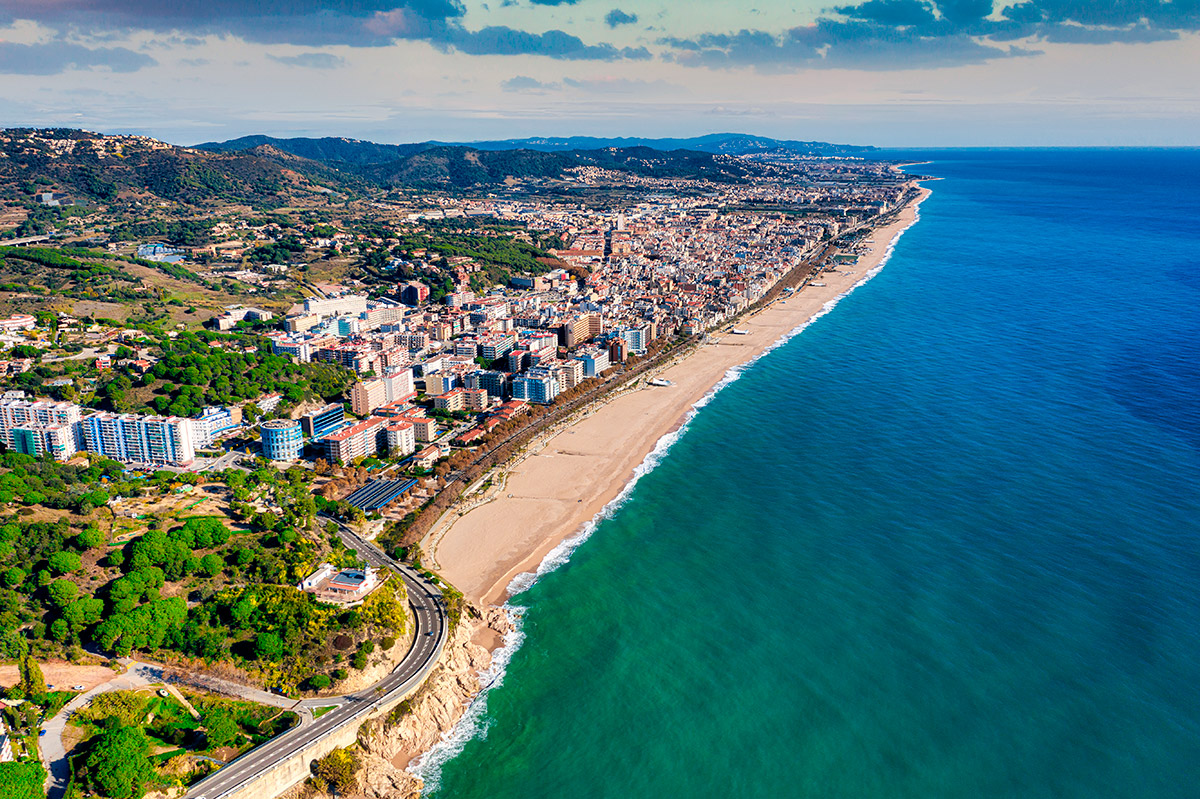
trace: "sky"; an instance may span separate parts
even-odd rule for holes
[[[886,146],[1197,146],[1200,134],[1200,0],[846,0],[847,5],[799,0],[349,0],[0,0],[0,126],[75,127],[109,133],[141,133],[183,145],[256,133],[278,136],[345,136],[384,142],[463,141],[534,136],[686,136],[732,131],[784,138]]]

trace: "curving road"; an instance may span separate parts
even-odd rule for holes
[[[281,734],[238,758],[195,785],[187,793],[185,799],[222,799],[245,787],[276,765],[345,725],[361,721],[389,700],[405,694],[418,686],[435,666],[448,638],[449,629],[447,613],[440,590],[412,569],[394,561],[371,543],[339,524],[340,533],[344,541],[372,565],[394,569],[404,582],[415,621],[416,635],[414,644],[402,662],[386,677],[368,689],[340,697],[306,700],[299,704],[307,707],[336,706],[314,721]]]

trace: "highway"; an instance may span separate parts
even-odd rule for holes
[[[342,539],[372,565],[393,569],[405,583],[416,628],[415,642],[403,661],[385,678],[371,687],[353,694],[316,700],[305,700],[302,705],[312,707],[335,705],[334,709],[309,724],[289,730],[243,755],[196,784],[186,793],[186,799],[222,799],[245,787],[277,764],[345,725],[360,721],[390,699],[404,694],[418,686],[435,666],[449,635],[448,618],[440,590],[410,568],[394,561],[372,544],[339,523]]]

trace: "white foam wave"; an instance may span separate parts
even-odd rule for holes
[[[512,598],[528,590],[541,578],[568,562],[573,552],[589,538],[603,521],[613,516],[628,500],[639,481],[660,464],[670,449],[684,434],[697,414],[722,390],[740,378],[747,369],[763,357],[787,343],[817,320],[830,312],[845,297],[879,273],[890,259],[900,238],[919,218],[919,210],[912,222],[894,235],[879,263],[845,291],[823,304],[821,310],[782,336],[753,358],[726,371],[721,380],[690,408],[680,426],[659,438],[652,450],[635,469],[631,478],[616,497],[607,504],[575,534],[564,540],[545,556],[535,571],[522,573],[513,578],[506,590]],[[504,604],[513,626],[504,638],[503,645],[494,652],[491,666],[480,675],[481,690],[455,725],[408,770],[424,781],[422,796],[428,796],[439,788],[442,766],[461,752],[468,742],[476,738],[486,738],[488,723],[485,718],[488,692],[502,684],[510,661],[525,639],[523,617],[526,609],[510,600]]]
[[[485,719],[488,693],[494,688],[502,685],[510,660],[526,638],[521,626],[524,608],[513,606],[507,608],[512,627],[505,635],[501,646],[493,652],[490,667],[479,674],[481,691],[470,703],[462,716],[440,740],[408,768],[409,773],[421,779],[424,785],[422,795],[427,795],[439,789],[442,766],[448,761],[459,754],[468,742],[476,738],[485,738],[488,726]]]

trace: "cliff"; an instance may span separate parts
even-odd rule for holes
[[[364,723],[358,733],[358,755],[361,765],[358,775],[360,790],[354,795],[375,799],[414,799],[420,795],[423,785],[421,780],[406,771],[408,764],[437,743],[458,721],[481,688],[479,676],[492,664],[492,650],[513,626],[505,609],[493,606],[482,612],[470,606],[456,628],[439,665],[422,687],[393,713]],[[323,799],[323,795],[301,786],[287,796]]]

